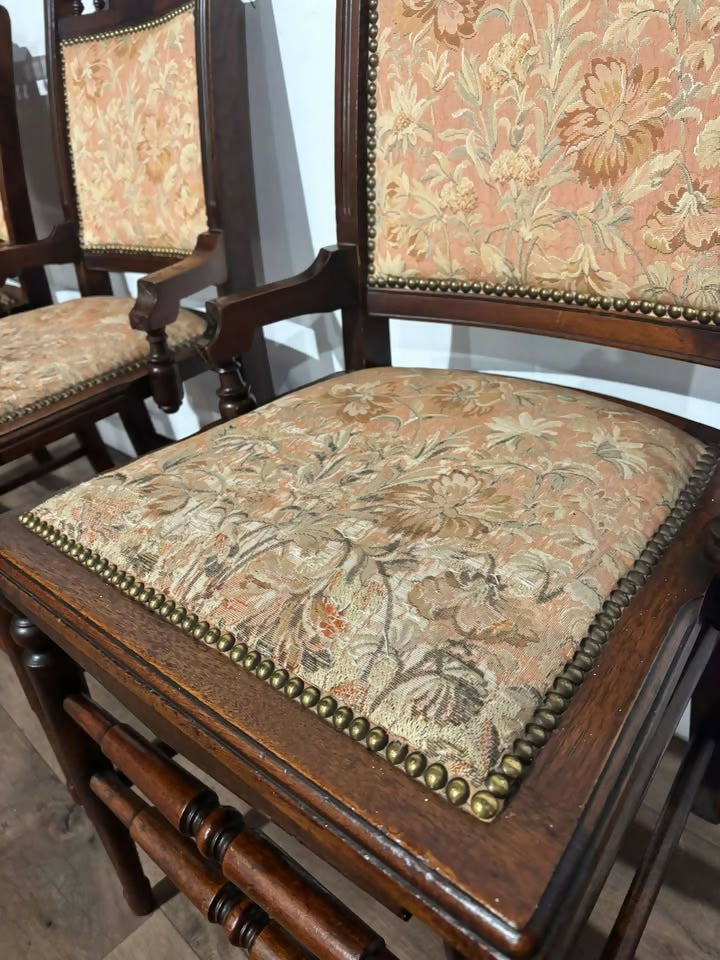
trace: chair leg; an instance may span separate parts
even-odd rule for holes
[[[716,746],[693,806],[693,812],[710,823],[720,824],[720,699],[717,694],[720,689],[720,643],[716,648],[698,684],[691,701],[691,730],[694,732],[700,729],[715,740]]]
[[[34,693],[35,707],[41,711],[46,731],[70,785],[73,797],[81,803],[99,836],[122,884],[124,895],[131,910],[138,915],[148,914],[156,908],[151,887],[143,871],[135,844],[126,828],[117,820],[91,790],[89,781],[93,775],[109,769],[109,765],[97,746],[63,710],[65,697],[87,692],[84,674],[80,667],[23,615],[14,614],[10,627],[11,638],[23,651],[20,668],[28,685]]]
[[[169,440],[156,431],[143,399],[139,397],[132,397],[120,412],[120,417],[124,428],[138,456],[150,453],[168,445]]]
[[[76,436],[82,445],[84,454],[88,459],[96,473],[100,473],[113,468],[114,463],[110,454],[100,435],[96,425],[92,424],[77,431]]]

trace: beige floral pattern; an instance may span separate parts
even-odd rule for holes
[[[245,642],[290,671],[477,786],[521,731],[618,579],[627,572],[674,503],[704,449],[699,442],[661,420],[607,400],[548,385],[474,373],[373,368],[316,385],[52,498],[33,513],[159,592]]]
[[[104,35],[62,45],[69,134],[83,246],[87,248],[159,249],[184,253],[194,249],[198,235],[208,230],[203,179],[195,47],[194,6],[184,6],[176,16],[139,31],[113,36]]]
[[[381,0],[378,5],[377,145],[375,149],[375,244],[371,266],[375,276],[498,283],[710,309],[720,308],[720,120],[717,95],[720,84],[720,17],[716,0],[610,0],[600,5],[581,0]]]
[[[0,243],[8,243],[10,240],[10,233],[3,203],[0,201]]]
[[[143,362],[148,356],[148,345],[144,334],[130,329],[128,315],[135,301],[131,298],[107,297],[87,297],[35,309],[14,317],[0,319],[0,422],[17,417],[28,408],[72,388],[80,386],[97,377],[105,377],[134,362]],[[167,328],[169,343],[175,347],[197,338],[204,332],[205,324],[199,317],[187,310],[180,310],[177,321]]]

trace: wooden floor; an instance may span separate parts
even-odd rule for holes
[[[81,809],[72,803],[59,776],[58,767],[38,723],[26,703],[6,657],[0,656],[0,960],[223,960],[244,955],[227,944],[219,930],[207,924],[181,896],[169,900],[151,917],[140,921],[129,913],[102,851]],[[637,955],[638,960],[720,960],[720,830],[692,817],[670,868],[669,875]],[[671,750],[654,778],[638,818],[629,831],[622,852],[575,954],[578,960],[595,960],[613,921],[678,763],[678,750]],[[403,922],[393,916],[279,830],[270,826],[266,831],[383,935],[400,960],[440,960],[444,955],[439,939],[417,921]],[[27,508],[65,485],[90,477],[89,465],[80,460],[58,475],[3,498],[2,508]],[[103,691],[93,689],[98,698],[122,714]],[[151,864],[147,870],[153,884],[162,880]]]

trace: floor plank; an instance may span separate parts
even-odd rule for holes
[[[210,960],[210,955],[195,953],[162,913],[157,913],[151,917],[123,943],[117,947],[107,956],[106,960],[139,960],[143,958],[154,960]],[[239,951],[235,949],[235,958],[238,960]]]
[[[126,907],[119,884],[83,811],[72,803],[65,788],[4,710],[0,709],[0,894],[0,957],[27,960],[100,960],[140,924]]]

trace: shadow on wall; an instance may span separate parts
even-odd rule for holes
[[[45,57],[32,55],[28,49],[13,44],[13,58],[15,74],[18,118],[20,129],[24,164],[29,190],[36,231],[39,238],[45,237],[63,218],[59,190],[54,162],[54,149],[52,140],[48,97],[45,91],[47,75]],[[77,280],[72,265],[48,267],[48,278],[53,291],[64,290],[72,291],[77,289]]]
[[[273,2],[246,6],[246,22],[250,112],[255,180],[264,280],[269,282],[286,278],[307,268],[317,254],[312,238],[279,40]],[[272,325],[265,330],[275,389],[280,393],[327,375],[341,367],[342,352],[339,322],[334,314],[317,314]],[[323,92],[332,111],[333,79],[330,74],[327,87]],[[307,89],[307,100],[323,110],[326,103],[317,104],[318,91]],[[326,148],[332,152],[332,141]]]

